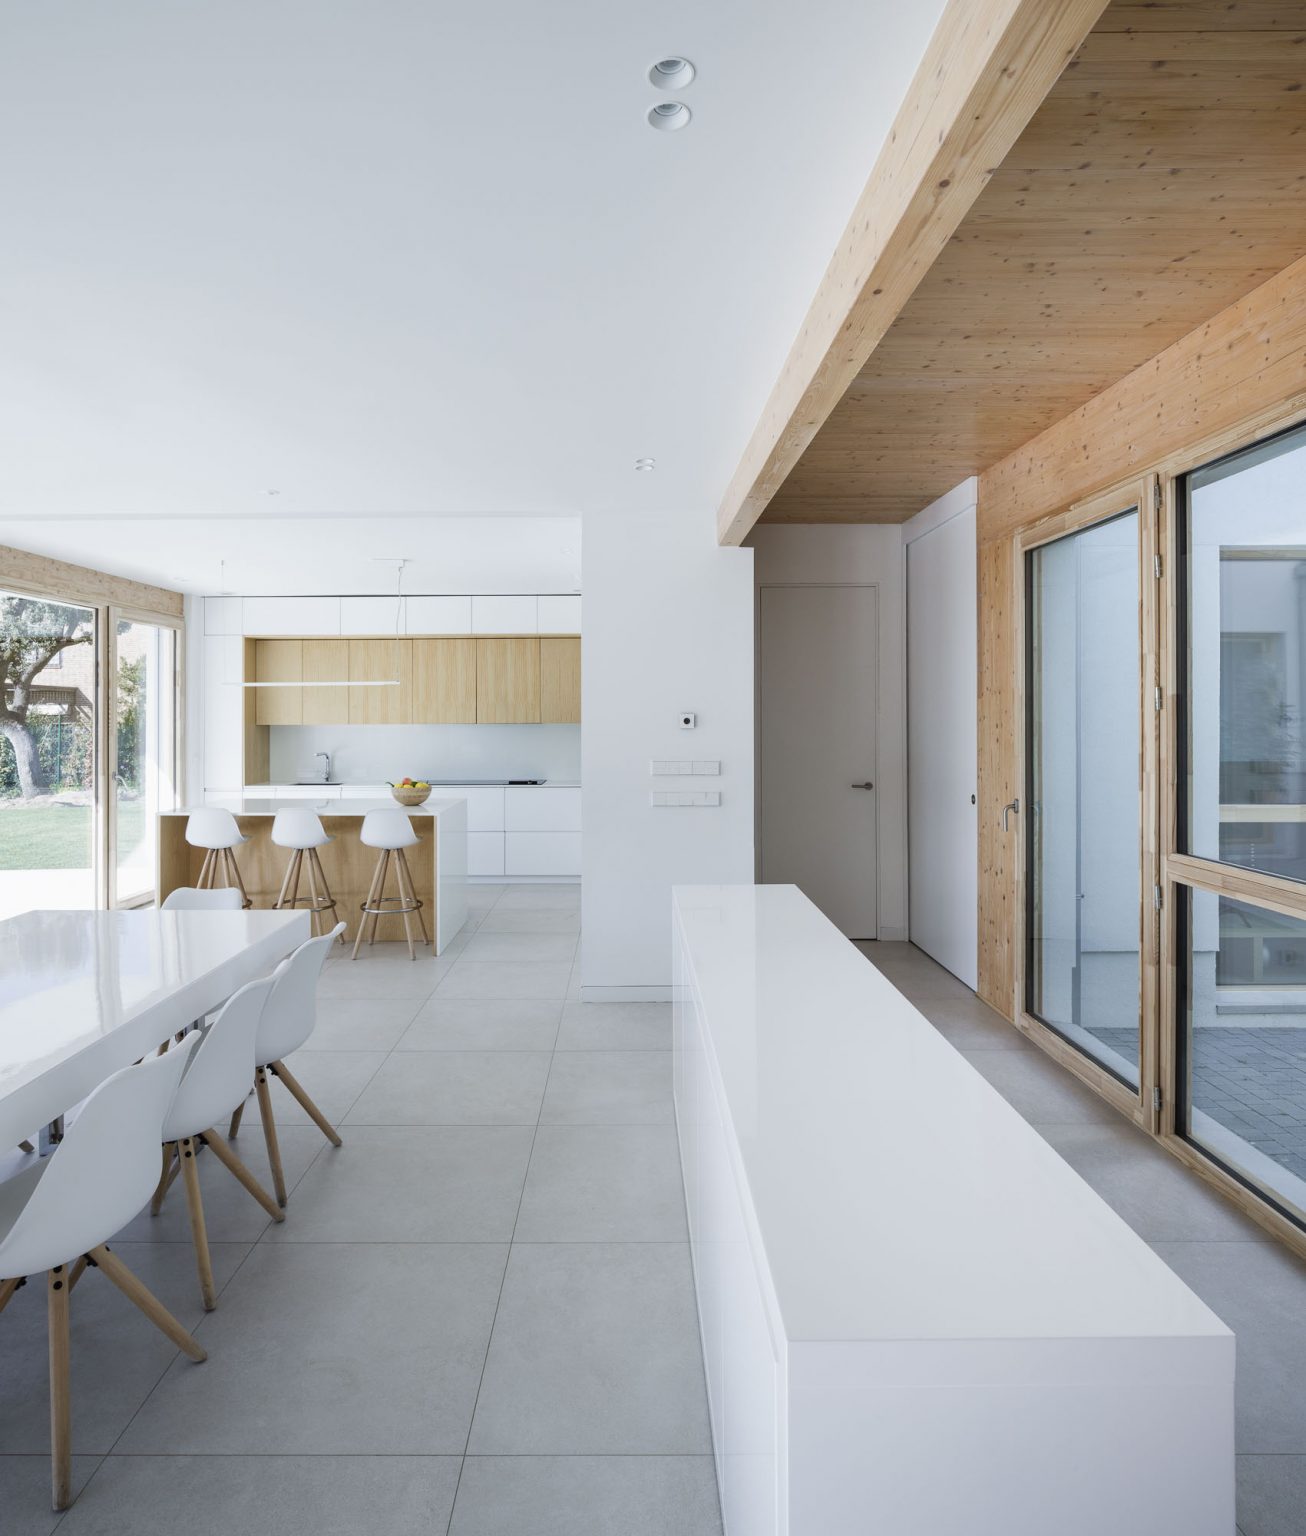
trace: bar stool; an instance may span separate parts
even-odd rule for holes
[[[246,891],[232,850],[250,840],[240,832],[235,818],[228,809],[220,807],[206,807],[193,812],[188,816],[185,838],[190,845],[207,849],[196,888],[206,889],[214,887],[217,874],[221,870],[224,886],[239,888],[243,908],[250,908],[253,904]]]
[[[411,915],[416,912],[424,943],[429,942],[421,909],[423,904],[416,896],[404,849],[420,844],[408,816],[398,809],[386,809],[366,812],[359,832],[362,844],[381,850],[366,901],[359,907],[362,915],[351,958],[357,958],[369,915],[372,919],[370,943],[375,941],[379,916],[389,913],[402,916],[411,960],[416,958],[411,929]],[[386,896],[383,891],[392,856],[399,896]]]
[[[311,931],[315,936],[321,934],[320,913],[331,910],[333,926],[339,924],[338,913],[316,850],[333,840],[325,831],[318,815],[307,807],[288,807],[276,811],[271,831],[271,841],[278,846],[293,850],[275,907],[279,910],[286,906],[293,908],[303,899],[309,904]],[[306,854],[310,895],[301,899],[298,894],[300,880],[305,864]]]

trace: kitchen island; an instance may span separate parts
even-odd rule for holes
[[[393,800],[277,798],[210,797],[208,804],[229,808],[247,842],[234,852],[247,892],[257,909],[273,907],[292,852],[271,843],[271,824],[278,809],[292,808],[316,810],[332,842],[318,850],[324,874],[350,941],[354,938],[362,904],[371,886],[378,851],[362,844],[359,837],[363,817],[371,810],[402,810],[408,814],[421,845],[408,850],[408,864],[438,956],[466,923],[467,911],[467,807],[463,798],[431,799],[418,807],[401,807]],[[189,807],[159,814],[158,897],[161,903],[174,888],[197,885],[205,850],[191,847],[184,838]],[[388,913],[378,920],[377,940],[403,940],[403,917]]]

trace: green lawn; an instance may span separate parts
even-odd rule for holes
[[[11,804],[0,808],[0,870],[88,869],[91,861],[91,807],[82,805],[46,805],[29,808]],[[123,802],[118,813],[120,863],[124,862],[141,843],[145,832],[145,801]]]

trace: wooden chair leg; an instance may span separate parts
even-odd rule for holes
[[[2,1312],[16,1291],[24,1285],[26,1277],[19,1277],[12,1279],[0,1281],[0,1312]]]
[[[179,1348],[191,1359],[198,1363],[207,1359],[207,1352],[198,1342],[131,1271],[104,1244],[91,1250],[88,1259]]]
[[[343,1144],[340,1136],[282,1061],[276,1061],[270,1064],[273,1072],[332,1144],[338,1148]]]
[[[238,1134],[248,1098],[237,1107],[232,1116],[228,1131],[228,1139],[234,1139]]]
[[[162,1168],[160,1178],[151,1201],[150,1208],[151,1215],[158,1217],[168,1189],[171,1183],[172,1164],[175,1151],[175,1143],[164,1143],[162,1150]]]
[[[190,1219],[191,1232],[204,1307],[207,1312],[216,1308],[216,1294],[196,1162],[197,1146],[192,1138],[184,1138],[178,1143]]]
[[[57,1511],[66,1510],[71,1501],[70,1305],[67,1266],[57,1266],[48,1272],[48,1319],[52,1489],[52,1508]]]
[[[292,876],[299,856],[296,850],[288,862],[278,896],[274,904],[274,910],[279,910],[284,907]]]
[[[260,1065],[256,1070],[255,1088],[274,1187],[279,1206],[285,1207],[287,1199],[287,1194],[274,1114],[266,1069]]]
[[[212,1128],[202,1133],[202,1139],[214,1154],[273,1219],[279,1222],[284,1221],[285,1213],[257,1180],[236,1154]]]

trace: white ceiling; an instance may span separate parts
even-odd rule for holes
[[[469,6],[422,0],[113,0],[0,3],[0,539],[38,549],[73,518],[186,519],[508,513],[550,516],[716,506],[942,8],[942,0],[506,0]],[[692,125],[677,134],[650,131],[648,64],[670,51],[693,58]],[[160,578],[184,560],[158,524],[122,523],[110,553]],[[358,559],[374,541],[340,525]],[[189,528],[200,542],[224,533],[216,521]],[[69,523],[63,536],[86,546],[86,525]],[[633,472],[639,455],[657,457],[652,475]]]

